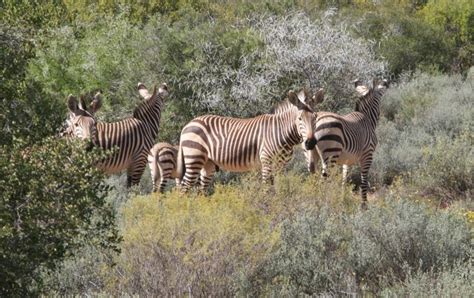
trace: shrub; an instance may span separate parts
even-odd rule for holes
[[[472,249],[470,229],[465,219],[456,214],[447,212],[434,212],[419,204],[410,201],[400,200],[385,200],[381,206],[372,206],[368,211],[355,214],[353,220],[353,237],[350,244],[349,253],[353,268],[362,287],[366,286],[371,290],[376,292],[381,289],[386,282],[403,281],[406,277],[407,270],[424,272],[437,271],[445,266],[452,266],[457,262],[466,262]]]
[[[381,294],[381,296],[399,297],[419,297],[423,296],[428,297],[467,297],[471,295],[474,290],[474,270],[472,260],[468,261],[469,262],[459,264],[451,268],[448,268],[437,273],[431,272],[419,272],[409,273],[406,281],[400,284],[397,284],[392,287],[384,289]]]
[[[429,157],[436,157],[440,163],[459,173],[464,164],[468,165],[472,163],[472,154],[469,149],[472,145],[472,140],[469,136],[469,132],[472,128],[472,120],[474,116],[474,110],[470,104],[472,96],[472,83],[469,76],[464,79],[460,76],[417,74],[413,79],[389,90],[382,100],[382,116],[377,131],[379,144],[375,152],[373,166],[371,172],[378,183],[390,183],[397,176],[425,169],[441,179],[447,178],[440,172],[442,167],[434,168],[434,162],[429,162],[431,168],[426,168]],[[443,184],[447,193],[458,186]],[[451,149],[444,154],[440,151],[442,146],[446,146]],[[468,170],[463,170],[465,174],[469,174]],[[454,154],[453,158],[447,158]],[[451,178],[450,182],[455,182]]]
[[[211,198],[198,197],[182,198],[177,191],[164,196],[157,202],[155,196],[135,198],[127,203],[123,210],[123,234],[124,240],[120,256],[116,259],[118,275],[114,275],[112,285],[109,289],[110,293],[130,293],[146,295],[229,295],[234,292],[233,278],[246,268],[252,268],[260,256],[271,248],[278,234],[277,230],[270,229],[269,218],[257,210],[251,208],[246,201],[239,197],[238,188],[232,188],[224,191],[218,186]]]
[[[50,138],[40,144],[23,149],[16,144],[13,148],[2,147],[0,151],[0,218],[3,228],[0,234],[1,292],[5,295],[20,295],[40,291],[42,286],[40,272],[40,268],[54,269],[57,261],[72,253],[74,249],[88,242],[107,247],[115,248],[118,241],[117,231],[115,227],[114,214],[105,200],[108,189],[102,182],[103,175],[93,166],[102,156],[92,152],[86,152],[81,144],[70,144]]]
[[[351,292],[356,288],[347,259],[347,244],[351,236],[351,232],[346,223],[347,217],[328,208],[324,208],[316,212],[299,214],[294,220],[287,220],[282,224],[281,242],[277,250],[269,256],[253,274],[247,284],[247,288],[242,289],[246,295],[257,296],[264,295],[279,296],[283,295],[288,296],[331,294],[336,295],[346,292]]]
[[[423,161],[413,175],[412,183],[419,189],[426,193],[437,196],[445,200],[460,197],[470,197],[474,188],[474,151],[473,147],[474,141],[474,136],[471,132],[467,131],[454,140],[447,137],[441,137],[437,139],[431,148],[425,150],[425,154]]]

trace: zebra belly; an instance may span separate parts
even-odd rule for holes
[[[359,160],[359,156],[355,154],[343,151],[339,157],[337,161],[337,164],[344,165],[342,164],[348,165],[352,165],[357,164]]]
[[[261,166],[260,160],[252,160],[251,162],[241,163],[235,162],[231,162],[224,160],[217,160],[210,157],[209,159],[213,161],[221,170],[232,172],[246,172],[251,171],[255,169],[259,169]]]
[[[115,163],[111,164],[112,160],[108,160],[103,163],[99,163],[99,168],[105,172],[103,173],[109,174],[107,175],[113,174],[117,174],[122,172],[128,169],[129,166],[131,165],[132,161],[131,159],[128,159],[121,163]]]

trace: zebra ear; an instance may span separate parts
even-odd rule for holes
[[[75,113],[78,109],[78,103],[77,98],[70,94],[68,97],[67,104],[68,108],[71,113]]]
[[[80,96],[79,109],[83,110],[87,110],[87,104],[86,106],[84,95],[82,95]]]
[[[355,88],[357,93],[362,97],[366,95],[369,91],[369,88],[367,86],[363,85],[362,81],[358,80],[355,80],[354,83]]]
[[[303,89],[299,92],[297,96],[299,100],[303,103],[306,103],[309,97],[308,93],[305,87],[304,89]]]
[[[324,89],[320,88],[313,96],[311,99],[311,106],[313,107],[315,105],[320,103],[324,101]]]
[[[378,85],[378,80],[379,79],[375,78],[373,80],[372,88],[375,89]]]
[[[389,88],[390,84],[390,83],[387,79],[383,79],[383,80],[379,82],[379,86],[387,88]]]
[[[299,109],[303,109],[305,106],[305,104],[304,103],[300,101],[299,97],[294,91],[290,90],[288,93],[288,98],[289,102],[295,106]]]
[[[93,99],[93,100],[90,105],[90,111],[94,114],[101,108],[102,104],[102,96],[100,91],[98,92],[97,92]]]
[[[138,83],[138,91],[141,97],[145,99],[147,99],[151,96],[150,95],[146,87],[143,83]]]
[[[164,97],[167,97],[169,93],[168,88],[166,83],[162,83],[158,91],[159,94]]]

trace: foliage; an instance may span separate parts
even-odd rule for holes
[[[173,92],[163,118],[163,132],[167,140],[175,142],[180,128],[192,117],[205,113],[214,113],[245,117],[269,111],[272,101],[281,99],[289,88],[298,89],[305,85],[327,88],[335,96],[347,100],[334,101],[328,100],[327,106],[334,110],[351,105],[348,101],[352,94],[352,88],[346,88],[356,76],[367,78],[383,72],[384,64],[376,60],[365,40],[352,38],[345,28],[333,26],[329,14],[320,21],[312,21],[301,13],[283,17],[255,17],[248,21],[236,21],[230,26],[221,20],[214,20],[192,10],[179,10],[183,16],[173,22],[163,17],[153,17],[143,28],[133,25],[123,16],[103,18],[91,25],[81,23],[52,30],[43,36],[45,46],[37,48],[36,55],[29,67],[29,74],[32,80],[37,81],[51,97],[64,98],[67,94],[100,89],[105,92],[105,119],[112,120],[124,117],[137,103],[137,93],[135,89],[138,80],[155,83],[166,80]]]
[[[330,95],[324,106],[325,110],[336,111],[343,109],[352,110],[353,104],[349,101],[353,96],[352,81],[356,79],[368,80],[385,74],[385,63],[377,59],[367,41],[361,38],[355,38],[349,33],[348,24],[340,20],[334,25],[335,11],[329,9],[316,22],[301,13],[291,14],[285,17],[269,17],[257,22],[257,27],[265,43],[265,58],[271,62],[262,66],[263,69],[256,78],[249,79],[253,84],[243,84],[241,85],[253,86],[257,84],[264,86],[274,82],[279,86],[288,86],[296,89],[305,86],[313,88],[323,87]],[[282,89],[278,89],[269,94],[278,94]],[[255,97],[263,97],[256,94]]]
[[[121,210],[121,231],[124,239],[121,246],[121,253],[115,256],[89,249],[83,250],[82,258],[66,262],[60,274],[48,281],[57,294],[89,294],[93,292],[106,294],[179,295],[304,295],[339,295],[345,293],[364,293],[377,295],[385,291],[401,291],[405,285],[412,283],[412,273],[464,280],[454,274],[456,266],[466,265],[472,252],[472,226],[461,210],[454,209],[450,211],[436,210],[418,202],[400,198],[395,188],[372,201],[368,211],[359,210],[358,195],[340,187],[340,179],[326,180],[287,172],[276,176],[275,188],[260,184],[258,174],[252,173],[227,185],[217,185],[214,193],[206,198],[200,195],[181,196],[179,192],[130,198]],[[71,275],[76,269],[84,274],[82,280]],[[107,258],[111,258],[117,264],[112,267]],[[92,282],[84,287],[85,281]]]
[[[70,144],[50,138],[40,144],[25,148],[16,145],[12,148],[2,147],[0,157],[0,189],[1,199],[0,212],[2,227],[0,237],[1,275],[3,295],[22,295],[42,289],[39,274],[40,267],[54,269],[56,262],[70,253],[73,249],[81,246],[87,241],[105,246],[114,247],[118,239],[113,213],[104,199],[109,189],[102,183],[102,176],[93,165],[101,156],[91,152],[86,152],[82,144]]]
[[[473,187],[469,172],[469,166],[472,162],[472,134],[474,114],[474,110],[471,103],[473,96],[472,91],[473,85],[470,75],[464,79],[460,76],[417,74],[414,79],[390,89],[384,97],[382,103],[382,119],[377,131],[379,143],[375,153],[374,162],[372,170],[377,181],[381,183],[389,183],[398,175],[416,172],[417,182],[419,186],[432,188],[436,186],[438,191],[444,189],[440,194],[444,195],[453,190],[458,194]],[[424,184],[423,179],[431,177],[438,177]],[[456,187],[457,183],[464,184],[462,188]]]
[[[371,207],[368,211],[354,215],[353,220],[353,236],[349,250],[349,255],[358,279],[370,289],[377,290],[383,284],[405,279],[407,269],[425,272],[440,270],[444,265],[452,266],[457,262],[463,262],[467,261],[472,250],[472,240],[470,228],[465,220],[455,213],[445,212],[434,213],[421,205],[408,201],[387,200],[384,207]]]
[[[33,55],[32,51],[33,41],[28,31],[6,25],[0,24],[0,43],[1,47],[0,54],[2,70],[0,78],[0,145],[10,145],[17,139],[21,138],[33,142],[37,141],[54,132],[59,126],[62,120],[64,108],[61,109],[62,105],[58,107],[55,101],[45,95],[37,84],[26,79],[26,71],[29,60]],[[61,113],[55,112],[59,109]]]
[[[377,54],[386,58],[391,73],[398,76],[407,71],[414,71],[418,69],[426,70],[434,68],[446,72],[452,71],[459,72],[466,72],[473,63],[472,56],[472,32],[467,28],[472,28],[472,23],[474,19],[472,1],[427,0],[415,1],[395,1],[384,0],[380,1],[361,1],[366,3],[356,5],[361,9],[345,9],[345,16],[352,19],[354,23],[360,23],[353,29],[361,35],[376,41],[379,45]]]
[[[448,39],[455,45],[457,53],[455,58],[456,65],[454,66],[456,70],[466,70],[474,64],[474,2],[467,0],[452,1],[446,0],[430,0],[419,12],[421,18],[434,27],[441,29],[444,32],[443,37]]]
[[[406,297],[409,296],[418,297],[422,296],[439,297],[467,297],[471,295],[474,289],[474,270],[471,258],[471,261],[457,265],[453,267],[442,271],[438,273],[430,272],[410,272],[405,282],[383,290],[381,296],[402,296]]]
[[[249,286],[245,289],[246,295],[259,296],[266,292],[272,296],[297,296],[303,294],[307,295],[324,294],[336,295],[343,292],[352,292],[356,289],[354,277],[350,274],[350,268],[347,259],[347,244],[351,236],[351,231],[347,227],[347,216],[325,207],[315,212],[299,214],[294,220],[287,220],[282,224],[281,243],[277,250],[268,257],[266,261],[262,262],[261,266],[250,278]]]

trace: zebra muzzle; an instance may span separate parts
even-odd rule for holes
[[[304,144],[306,150],[310,150],[314,149],[315,146],[317,142],[315,138],[309,138],[311,139],[307,139]]]

